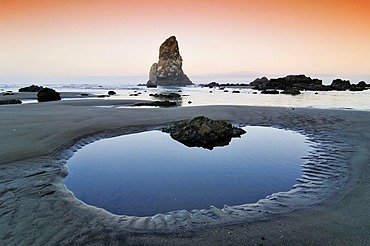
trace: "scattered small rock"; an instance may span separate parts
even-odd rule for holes
[[[139,103],[134,104],[134,106],[146,106],[163,107],[174,107],[178,105],[176,104],[178,103],[169,101],[165,100],[167,101],[155,101],[151,102]]]
[[[157,94],[150,94],[148,95],[156,98],[165,99],[170,99],[174,100],[177,99],[181,99],[181,95],[176,93],[163,94],[159,94],[155,93]]]
[[[0,100],[0,105],[15,104],[21,104],[22,102],[21,100],[17,99],[13,99],[9,100]]]

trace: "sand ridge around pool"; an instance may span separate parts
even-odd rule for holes
[[[294,214],[301,215],[299,211],[311,211],[343,202],[346,195],[358,184],[354,181],[363,162],[363,155],[369,154],[367,150],[369,134],[364,125],[370,122],[368,112],[306,109],[230,106],[217,106],[159,109],[121,108],[95,108],[93,99],[90,105],[78,106],[78,101],[68,101],[23,105],[13,105],[0,108],[2,117],[0,129],[1,139],[8,139],[0,143],[1,164],[0,169],[0,204],[1,208],[0,221],[0,239],[7,244],[21,245],[38,244],[120,243],[135,244],[149,240],[162,240],[160,234],[150,236],[146,233],[165,233],[169,235],[197,232],[188,239],[170,236],[168,243],[189,243],[197,238],[204,240],[209,230],[221,230],[232,225],[238,226],[260,221],[271,221],[285,214]],[[158,128],[176,120],[198,116],[203,115],[215,119],[223,119],[243,125],[271,126],[298,131],[308,136],[315,150],[308,155],[303,166],[304,174],[291,191],[274,194],[253,204],[221,208],[208,208],[197,210],[163,214],[147,217],[117,216],[78,201],[63,185],[63,177],[67,175],[66,160],[79,148],[99,139]],[[249,234],[243,236],[236,234],[234,240],[241,240],[255,235]],[[361,158],[353,164],[361,147]]]

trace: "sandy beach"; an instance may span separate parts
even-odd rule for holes
[[[0,144],[0,242],[4,245],[286,245],[368,245],[370,238],[370,129],[370,112],[360,111],[236,106],[210,106],[167,108],[107,108],[94,106],[112,105],[112,100],[89,99],[85,100],[70,100],[33,104],[1,106]],[[303,167],[304,173],[292,191],[273,195],[255,204],[221,208],[207,208],[203,210],[173,213],[144,218],[113,215],[101,209],[89,206],[76,199],[63,185],[63,179],[68,173],[66,162],[76,150],[89,143],[103,138],[161,128],[171,122],[201,115],[242,125],[270,126],[302,132],[314,143],[315,152],[310,154]],[[130,105],[135,101],[123,100],[114,100],[115,105]]]

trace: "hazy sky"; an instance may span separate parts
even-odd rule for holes
[[[356,75],[360,79],[370,82],[370,50],[370,0],[196,0],[58,0],[0,0],[0,83],[28,82],[40,80],[62,82],[82,77],[109,76],[147,76],[151,64],[157,61],[159,46],[168,37],[173,35],[177,37],[184,62],[183,68],[190,78],[199,78],[207,74],[229,74],[248,71],[268,75],[283,75],[304,73],[311,76],[320,75],[324,76],[328,75],[350,78]]]

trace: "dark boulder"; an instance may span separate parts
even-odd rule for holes
[[[31,86],[25,87],[19,89],[19,92],[38,92],[42,89],[44,88],[42,86],[32,85]]]
[[[54,101],[61,100],[60,94],[54,90],[49,88],[41,88],[37,94],[37,99],[39,102]]]
[[[336,79],[332,81],[331,86],[334,90],[343,91],[350,89],[351,85],[351,84],[349,80]]]
[[[253,88],[257,90],[261,90],[265,89],[268,83],[269,83],[269,79],[265,77],[261,77],[263,78],[258,78],[253,81],[248,85],[253,86]]]
[[[214,87],[218,87],[219,85],[220,84],[216,82],[212,82],[208,84],[207,83],[206,87],[213,88]]]
[[[21,100],[17,99],[12,99],[8,100],[0,100],[0,105],[16,104],[21,104],[22,102]]]
[[[146,84],[147,88],[157,88],[157,85],[153,84],[149,82],[148,82],[147,86]]]
[[[192,119],[183,120],[173,123],[167,127],[161,129],[165,132],[170,133],[171,137],[177,141],[189,147],[200,147],[212,150],[215,146],[224,146],[229,144],[232,138],[239,137],[247,132],[240,128],[233,127],[232,124],[225,121],[219,120],[212,120],[204,116],[200,116]]]
[[[108,95],[116,95],[116,92],[114,91],[108,91]]]
[[[366,82],[365,81],[361,81],[356,85],[358,88],[362,88],[366,89],[370,87],[370,85],[366,84]]]

